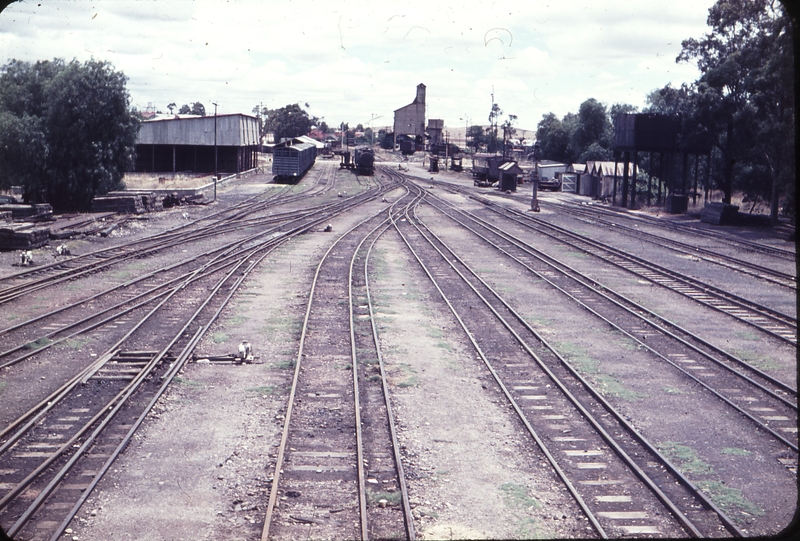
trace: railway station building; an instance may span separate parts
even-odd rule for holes
[[[239,173],[256,167],[259,147],[259,127],[257,117],[237,113],[212,116],[182,115],[166,115],[142,122],[137,138],[135,171],[159,173]]]

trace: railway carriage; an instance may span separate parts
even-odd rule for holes
[[[316,154],[316,146],[310,143],[296,142],[289,140],[274,147],[273,154],[273,163],[272,170],[276,181],[295,183],[312,167],[315,162]]]

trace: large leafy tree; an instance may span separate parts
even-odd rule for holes
[[[537,126],[536,136],[541,148],[541,155],[543,159],[559,161],[565,163],[580,163],[590,160],[608,160],[612,158],[613,130],[612,124],[606,105],[591,97],[580,105],[578,113],[568,113],[560,120],[552,113],[545,114]],[[614,113],[627,111],[631,106],[616,105],[611,108]]]
[[[56,60],[32,64],[13,60],[0,69],[0,162],[1,182],[6,185],[20,183],[24,186],[26,201],[48,201],[58,210],[89,210],[93,196],[122,187],[122,176],[132,163],[139,122],[130,109],[129,96],[125,86],[127,78],[106,62],[91,60],[84,63]]]
[[[699,39],[689,39],[682,42],[682,51],[676,61],[695,61],[702,75],[694,85],[693,118],[706,132],[716,150],[718,175],[718,182],[723,192],[723,201],[729,203],[734,188],[743,188],[747,191],[770,185],[771,213],[773,221],[777,221],[777,206],[780,193],[790,189],[794,175],[794,93],[792,71],[791,23],[781,4],[774,0],[719,0],[710,10],[707,22],[713,31]]]
[[[310,117],[306,111],[297,103],[282,107],[278,109],[268,109],[264,111],[265,120],[263,129],[265,133],[270,131],[274,133],[274,140],[277,144],[283,138],[290,138],[308,134],[312,127],[318,124],[319,120],[315,117]]]
[[[569,146],[570,134],[568,129],[561,120],[559,120],[553,112],[545,114],[542,119],[537,125],[536,138],[540,146],[540,153],[542,158],[570,164],[573,160],[569,152]]]
[[[484,128],[478,125],[473,125],[468,128],[466,133],[467,141],[467,146],[473,148],[475,152],[478,152],[486,140],[486,136],[484,130]]]
[[[571,134],[570,145],[572,149],[572,154],[577,157],[577,162],[584,162],[588,160],[610,160],[613,135],[612,127],[605,104],[598,102],[595,98],[590,98],[582,103],[579,108],[577,123]]]

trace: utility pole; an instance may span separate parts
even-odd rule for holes
[[[214,144],[215,166],[214,189],[214,199],[216,202],[217,192],[218,168],[217,136],[217,103],[211,102],[215,106],[214,119]]]
[[[532,197],[530,210],[534,212],[541,212],[538,203],[538,193],[539,177],[538,168],[540,156],[540,146],[538,142],[535,142],[533,147],[534,169],[531,176],[532,186]]]

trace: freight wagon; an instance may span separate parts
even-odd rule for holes
[[[274,147],[273,152],[273,165],[272,169],[275,181],[284,182],[295,183],[312,167],[315,162],[316,154],[316,146],[310,143],[302,143],[289,140]]]

